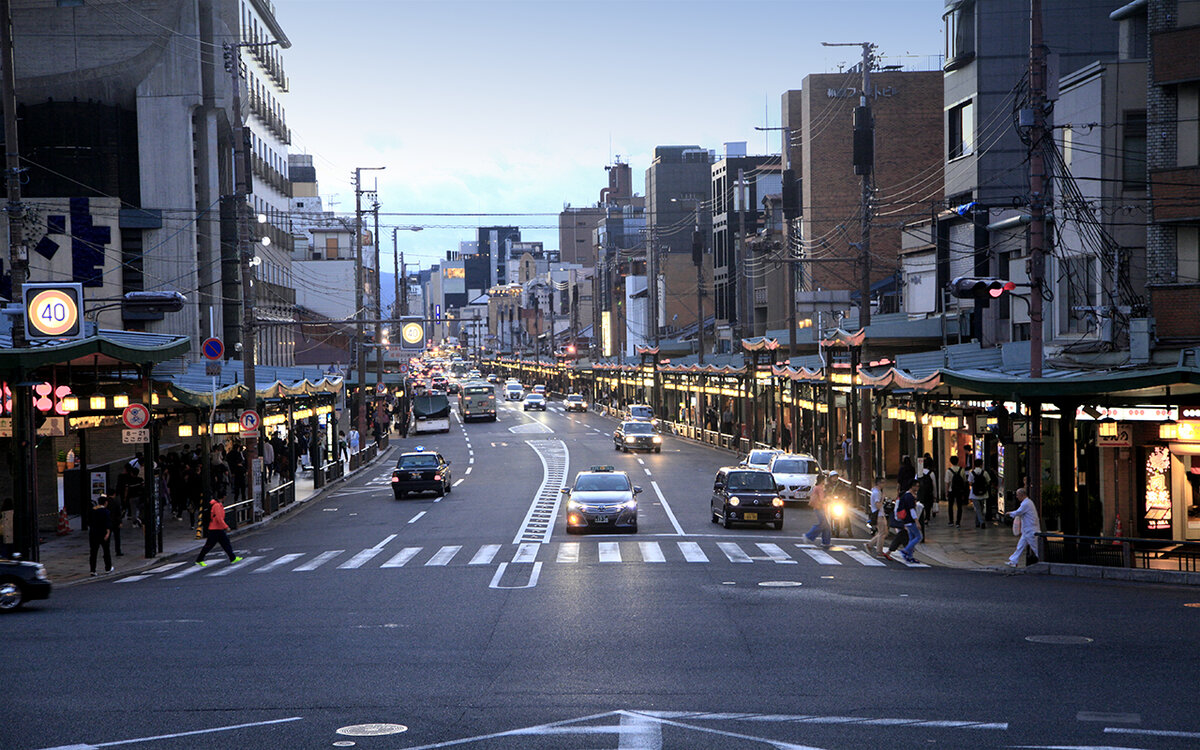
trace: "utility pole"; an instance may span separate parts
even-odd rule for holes
[[[735,328],[735,339],[732,348],[735,353],[741,349],[740,341],[748,335],[752,335],[753,327],[747,328],[750,318],[751,304],[746,291],[748,274],[746,267],[745,217],[746,205],[744,170],[739,168],[737,178],[738,233],[737,240],[737,263],[734,275],[738,306],[736,313],[739,322]]]
[[[1030,375],[1034,380],[1042,377],[1043,355],[1043,309],[1044,255],[1047,234],[1045,210],[1047,186],[1044,149],[1047,137],[1046,120],[1046,52],[1043,39],[1041,0],[1031,0],[1030,45],[1030,104],[1032,111],[1032,124],[1029,135],[1029,151],[1031,204],[1029,276],[1030,282]],[[1040,513],[1041,507],[1041,404],[1036,400],[1030,407],[1028,433],[1029,439],[1027,476],[1029,493]]]
[[[398,250],[398,227],[393,227],[394,265],[394,300],[392,314],[393,320],[398,319],[402,314],[406,314],[406,310],[402,311],[400,304],[401,298],[400,293],[401,285],[400,278],[403,267],[403,256]]]
[[[383,364],[384,360],[382,317],[381,261],[380,256],[379,212],[380,204],[377,198],[373,202],[374,226],[373,242],[374,250],[374,274],[375,282],[373,286],[375,297],[375,304],[374,308],[376,321],[375,326],[376,383],[381,383],[383,379],[384,368]],[[375,397],[378,399],[378,392]]]
[[[381,170],[385,167],[359,167],[354,169],[355,209],[355,312],[356,369],[357,389],[354,413],[354,422],[362,440],[367,433],[366,406],[366,385],[365,328],[364,271],[362,237],[363,223],[361,172],[372,170]]]
[[[704,236],[700,229],[700,206],[697,202],[696,215],[692,241],[693,245],[693,260],[696,270],[696,288],[698,321],[697,340],[698,364],[704,364],[705,345],[704,338],[705,318],[703,301],[704,291],[703,280]]]

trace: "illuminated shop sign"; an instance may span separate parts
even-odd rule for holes
[[[1170,451],[1164,446],[1158,446],[1148,456],[1146,466],[1145,516],[1148,530],[1169,530],[1171,526],[1171,497],[1169,484],[1171,459]]]

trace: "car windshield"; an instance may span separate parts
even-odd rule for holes
[[[815,461],[804,459],[777,459],[772,465],[772,471],[781,473],[804,474],[815,474],[820,471],[819,467]]]
[[[517,391],[522,390],[521,386],[516,384],[506,384],[506,389],[510,391]]]
[[[749,453],[747,460],[748,463],[766,465],[775,454],[773,452],[765,450],[754,450]]]
[[[647,406],[633,406],[629,408],[631,416],[639,418],[648,419],[652,418],[653,414],[652,409]]]
[[[606,491],[629,491],[629,482],[626,476],[618,474],[586,474],[577,477],[574,490],[583,492]]]
[[[525,398],[526,400],[532,402],[539,402],[543,400],[543,397],[539,394],[531,394]]]
[[[648,423],[634,422],[627,422],[624,426],[625,434],[636,434],[640,435],[647,434],[653,434],[654,431],[652,426]]]
[[[727,484],[729,490],[775,490],[774,478],[768,473],[761,472],[733,472],[728,475]]]
[[[428,455],[412,455],[402,456],[398,465],[399,468],[409,469],[428,468],[437,468],[439,464],[437,456],[430,454]]]
[[[583,401],[582,396],[576,395],[570,395],[565,400],[575,402],[579,401]]]

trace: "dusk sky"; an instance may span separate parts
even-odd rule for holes
[[[594,205],[607,181],[604,168],[618,157],[632,165],[636,192],[644,193],[644,173],[655,145],[694,144],[720,151],[725,141],[747,141],[749,154],[779,152],[779,132],[755,132],[754,127],[778,127],[782,92],[800,87],[804,75],[848,68],[861,58],[858,47],[824,48],[820,42],[875,42],[884,63],[925,71],[940,67],[943,0],[859,0],[590,2],[583,0],[540,0],[483,2],[383,0],[276,0],[277,17],[294,44],[284,57],[292,88],[287,104],[294,151],[313,154],[321,190],[337,212],[353,213],[352,170],[386,165],[386,171],[364,173],[367,188],[377,179],[382,213],[422,213],[427,215],[381,217],[381,225],[426,226],[425,232],[400,232],[400,249],[425,267],[474,235],[474,226],[520,225],[523,237],[557,248],[556,215],[565,205]],[[383,231],[385,251],[391,250],[391,229]],[[432,215],[492,213],[485,217]],[[385,253],[384,268],[390,270],[391,254]]]

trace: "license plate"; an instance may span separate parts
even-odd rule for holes
[[[758,517],[758,513],[745,513],[744,518],[748,521],[756,521]]]
[[[594,523],[609,523],[609,517],[605,516],[596,516],[593,520]]]
[[[421,478],[421,474],[418,472],[414,472],[410,473],[410,478],[415,480],[419,480]]]

